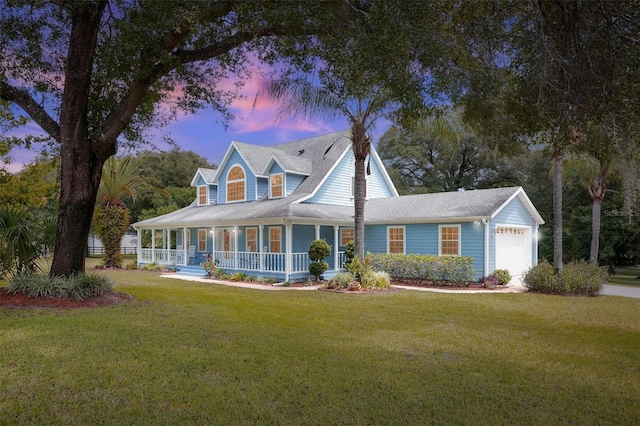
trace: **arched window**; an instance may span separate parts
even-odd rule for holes
[[[245,201],[245,174],[243,169],[239,166],[233,166],[229,171],[227,177],[227,202],[238,201]]]

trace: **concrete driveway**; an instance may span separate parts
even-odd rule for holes
[[[619,296],[626,297],[636,298],[640,298],[640,288],[636,287],[620,286],[606,284],[604,287],[602,294],[607,295]]]

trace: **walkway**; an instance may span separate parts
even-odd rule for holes
[[[606,295],[618,296],[634,298],[640,298],[640,288],[636,287],[622,286],[611,285],[608,284],[604,286],[603,294]]]

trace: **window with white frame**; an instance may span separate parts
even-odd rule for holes
[[[283,197],[283,173],[275,173],[270,175],[270,198],[279,198]]]
[[[281,227],[269,227],[269,239],[270,245],[269,245],[271,253],[281,253]]]
[[[388,244],[387,251],[388,253],[403,254],[405,253],[405,227],[387,227],[388,237]]]
[[[242,201],[246,200],[245,191],[245,181],[246,183],[245,173],[242,167],[237,165],[232,167],[229,171],[227,175],[227,202]]]
[[[246,228],[246,251],[249,252],[257,252],[257,242],[258,232],[257,228]]]
[[[355,233],[354,228],[350,227],[348,228],[341,228],[340,243],[341,246],[345,246],[349,241],[354,241],[355,239]]]
[[[198,251],[201,252],[206,252],[207,250],[207,230],[205,229],[198,229]]]
[[[204,186],[198,186],[198,204],[201,205],[206,205],[207,203],[207,187],[206,185]]]
[[[460,225],[439,225],[439,255],[444,256],[460,256],[461,247],[460,246]]]

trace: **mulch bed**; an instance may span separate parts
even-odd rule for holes
[[[0,307],[17,308],[51,308],[66,309],[89,308],[116,305],[133,300],[133,296],[124,293],[112,292],[102,296],[80,301],[72,299],[60,298],[43,298],[29,297],[23,294],[13,294],[8,292],[7,288],[0,288]]]
[[[453,290],[472,290],[476,291],[481,290],[498,290],[506,288],[506,286],[497,285],[492,288],[485,287],[482,283],[476,282],[470,282],[466,283],[462,282],[442,282],[427,280],[394,279],[393,278],[392,284],[396,286],[406,286]]]

